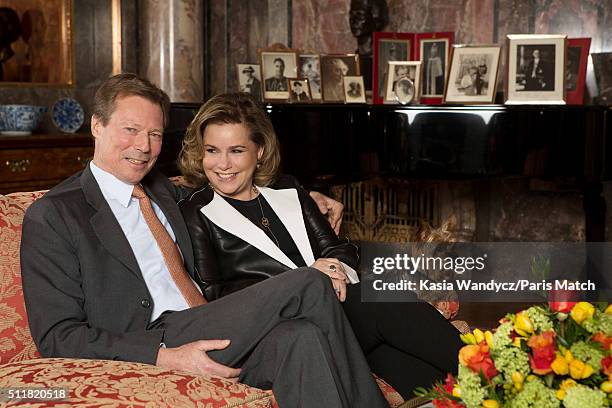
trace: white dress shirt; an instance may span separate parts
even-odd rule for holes
[[[163,312],[167,310],[180,311],[189,307],[186,301],[177,287],[164,261],[163,256],[140,210],[139,202],[137,198],[132,197],[133,185],[125,183],[114,176],[96,166],[92,161],[90,167],[103,195],[120,225],[131,247],[143,276],[148,289],[153,301],[152,322]],[[157,216],[176,244],[176,237],[167,219],[156,203],[151,200],[152,206]]]

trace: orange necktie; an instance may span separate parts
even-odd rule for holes
[[[190,307],[198,306],[207,303],[206,299],[203,296],[198,290],[185,269],[179,250],[166,229],[162,224],[155,213],[150,200],[143,189],[140,185],[135,185],[132,196],[138,199],[141,211],[148,226],[162,253],[166,265],[176,285]]]

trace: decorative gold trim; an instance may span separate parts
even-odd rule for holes
[[[122,31],[121,8],[121,0],[112,0],[112,70],[112,75],[120,74],[122,71]]]

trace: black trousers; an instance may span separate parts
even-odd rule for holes
[[[427,303],[418,301],[408,302],[361,302],[361,284],[347,285],[347,298],[342,306],[372,371],[389,383],[406,399],[414,397],[413,390],[419,386],[430,387],[436,380],[443,380],[448,372],[457,373],[458,352],[462,345],[458,330],[451,324],[432,306]]]
[[[299,268],[269,279],[202,306],[162,315],[149,327],[164,329],[164,341],[169,348],[198,340],[215,339],[231,339],[231,344],[226,349],[208,352],[210,357],[221,364],[241,368],[240,381],[253,386],[273,390],[280,407],[298,407],[371,408],[388,406],[371,373],[363,354],[342,308],[336,299],[329,278],[315,269]]]

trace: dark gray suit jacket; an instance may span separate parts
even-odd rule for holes
[[[20,254],[24,293],[32,336],[42,356],[93,358],[155,363],[159,346],[163,339],[163,330],[147,330],[153,307],[153,302],[133,252],[121,228],[88,166],[85,170],[64,181],[31,205],[25,214]],[[150,198],[159,205],[172,227],[189,272],[197,283],[201,281],[193,276],[193,254],[188,231],[176,203],[183,195],[182,190],[172,185],[168,179],[160,173],[153,171],[143,179],[142,183]]]

